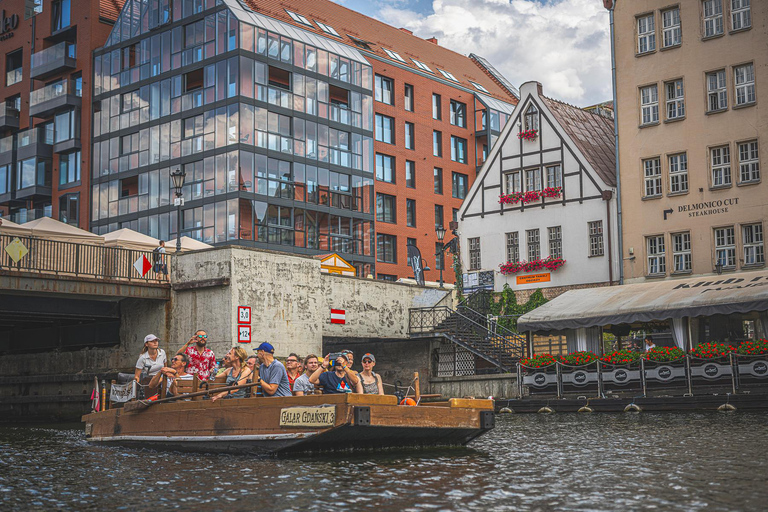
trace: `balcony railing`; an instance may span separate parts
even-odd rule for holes
[[[30,93],[30,107],[34,107],[40,104],[69,94],[77,96],[82,96],[82,89],[75,86],[74,82],[63,80],[41,88]]]
[[[22,81],[23,70],[22,68],[18,68],[13,70],[7,71],[6,76],[6,86],[10,86]]]
[[[54,274],[58,276],[83,277],[108,281],[139,283],[167,284],[169,282],[167,273],[150,271],[142,277],[133,265],[143,256],[152,262],[153,252],[90,244],[59,241],[30,237],[18,237],[10,235],[0,235],[0,271],[27,272],[42,274]],[[5,249],[16,237],[28,251],[16,264]],[[162,255],[164,262],[170,267],[171,255]]]
[[[13,150],[14,146],[14,137],[15,136],[11,135],[0,139],[0,153],[8,152]]]
[[[77,44],[65,41],[31,55],[31,73],[34,77],[37,71],[46,66],[55,66],[56,64],[65,65],[65,58],[76,59],[76,54]]]
[[[25,130],[18,133],[18,149],[36,143],[41,143],[51,145],[54,141],[54,132],[52,124],[49,124],[45,127],[36,127]]]
[[[29,209],[24,209],[4,217],[17,224],[21,224],[45,217],[52,217],[52,206],[47,206],[43,208]]]

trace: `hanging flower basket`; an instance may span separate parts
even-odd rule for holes
[[[518,138],[530,141],[532,141],[536,139],[538,135],[538,131],[534,129],[530,130],[528,130],[522,131],[518,133]]]
[[[554,258],[550,256],[545,259],[540,259],[531,261],[509,262],[499,265],[501,275],[515,274],[521,272],[529,272],[546,269],[552,271],[556,270],[565,264],[566,260],[562,258]]]

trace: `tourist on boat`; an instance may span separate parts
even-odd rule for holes
[[[293,394],[293,390],[295,381],[301,374],[299,370],[299,357],[296,353],[291,353],[286,360],[285,366],[290,388]]]
[[[320,384],[323,388],[323,394],[346,393],[354,392],[362,394],[362,388],[359,380],[348,367],[348,359],[343,355],[339,355],[335,362],[331,371],[326,372],[330,362],[329,355],[325,357],[321,366],[309,378],[311,384]]]
[[[256,355],[250,355],[246,361],[246,365],[252,370],[250,371],[255,371],[257,366],[258,360],[258,359]]]
[[[141,353],[136,363],[135,370],[135,380],[140,383],[143,378],[152,377],[158,373],[165,366],[167,361],[165,351],[159,348],[159,338],[153,334],[148,334],[144,339],[144,345]]]
[[[309,378],[317,369],[319,365],[317,355],[311,354],[305,357],[304,362],[305,372],[297,378],[293,385],[293,392],[294,396],[300,396],[311,395],[315,393],[315,389],[314,384],[310,383]]]
[[[225,364],[230,367],[225,371],[226,379],[226,386],[236,386],[246,384],[253,371],[246,366],[247,355],[246,351],[241,347],[233,347],[225,357]],[[222,398],[244,398],[247,390],[243,389],[226,391],[215,395],[211,398],[212,402]]]
[[[171,360],[171,366],[162,368],[152,379],[149,384],[149,388],[156,388],[160,383],[162,376],[166,376],[166,397],[171,397],[177,395],[177,380],[191,380],[194,376],[186,372],[188,364],[188,357],[184,354],[176,354]]]
[[[362,388],[363,394],[376,394],[383,395],[384,393],[381,376],[372,371],[375,365],[375,358],[372,353],[367,353],[363,356],[362,361],[363,371],[359,372],[358,375]]]
[[[211,372],[216,365],[216,358],[213,350],[206,347],[208,336],[205,330],[198,330],[190,340],[177,351],[177,354],[186,354],[189,359],[188,371],[192,374],[196,374],[200,380],[207,381],[211,376]]]
[[[257,350],[257,356],[261,364],[259,368],[259,383],[265,397],[271,397],[292,396],[287,374],[285,367],[282,363],[274,358],[274,347],[270,344],[265,342],[260,344]]]
[[[653,339],[651,335],[647,335],[645,338],[645,351],[647,352],[651,350],[656,347],[654,343],[653,344]]]

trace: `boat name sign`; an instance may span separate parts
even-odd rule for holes
[[[326,427],[335,425],[335,415],[336,409],[334,405],[327,405],[318,407],[293,407],[281,409],[280,422],[280,427]]]

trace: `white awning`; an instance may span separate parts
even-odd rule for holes
[[[568,291],[518,319],[518,330],[523,331],[548,331],[665,320],[673,318],[708,316],[719,314],[743,313],[768,310],[768,271],[746,272],[646,283]]]

